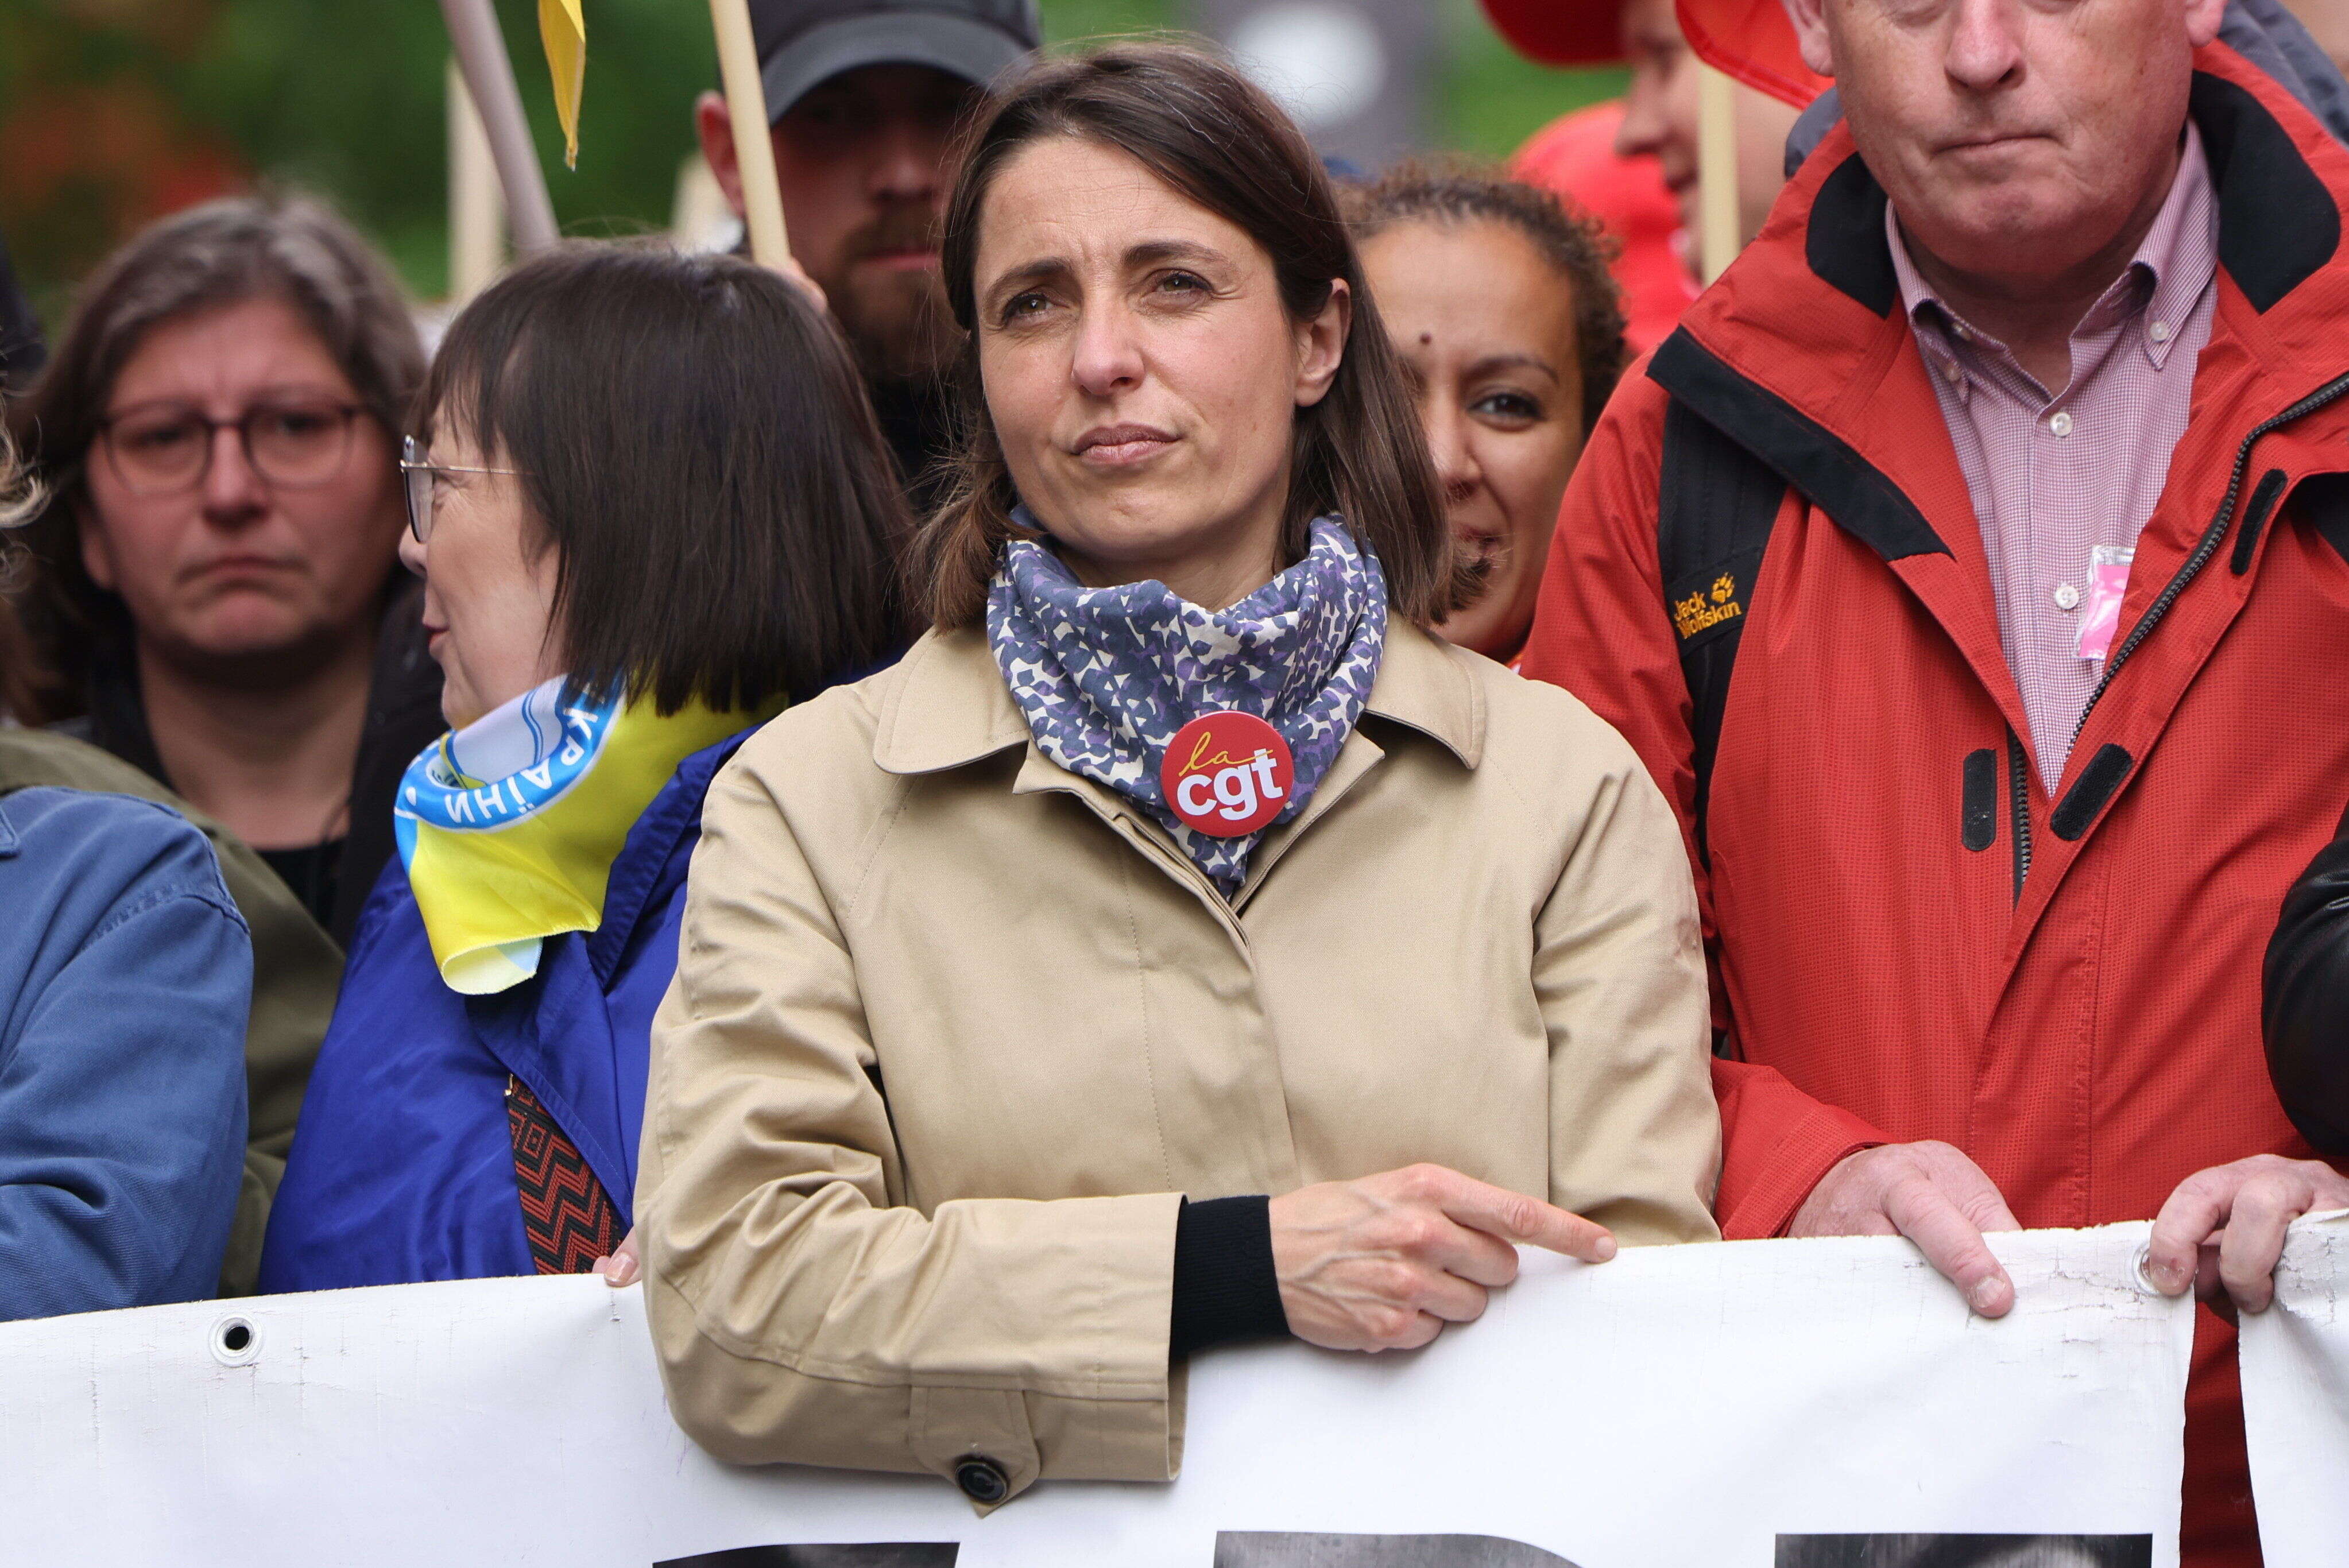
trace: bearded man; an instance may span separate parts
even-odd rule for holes
[[[1041,41],[1035,0],[750,0],[783,213],[794,261],[822,292],[854,351],[917,515],[936,500],[937,462],[952,440],[943,379],[958,343],[939,276],[937,229],[949,182],[946,164],[955,126],[988,83],[1021,64]],[[698,99],[694,113],[703,155],[738,217],[744,210],[739,159],[724,98],[713,90]]]

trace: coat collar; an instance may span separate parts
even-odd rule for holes
[[[1879,396],[1910,340],[1885,229],[1887,197],[1859,156],[1847,125],[1837,124],[1784,191],[1760,236],[1689,311],[1649,373],[1712,419],[1718,399],[1699,384],[1712,368],[1744,385],[1751,447],[1847,525],[1857,499],[1860,535],[1889,559],[1948,548],[1932,531],[1872,496],[1820,494],[1810,480],[1851,493],[1885,476],[1911,494],[1936,488],[1949,476],[1915,461],[1903,420],[1887,418]],[[2264,359],[2285,402],[2339,372],[2344,357],[2338,322],[2349,276],[2340,243],[2349,188],[2349,154],[2294,98],[2225,43],[2197,50],[2189,102],[2218,199],[2220,273],[2245,309],[2223,313]],[[1836,480],[1857,459],[1872,474]]]
[[[926,634],[905,655],[882,702],[873,747],[875,764],[892,774],[915,775],[951,769],[1030,742],[1029,727],[1011,698],[981,630],[968,628]],[[1399,616],[1391,615],[1379,676],[1366,704],[1365,714],[1413,729],[1439,742],[1472,769],[1481,762],[1486,719],[1485,701],[1464,662],[1468,658]]]

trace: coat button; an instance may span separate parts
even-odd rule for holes
[[[954,1478],[960,1490],[974,1501],[986,1506],[1002,1501],[1009,1491],[1009,1480],[1001,1467],[993,1460],[982,1455],[968,1455],[957,1461]]]

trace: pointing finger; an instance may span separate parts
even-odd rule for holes
[[[1615,1240],[1604,1227],[1549,1203],[1457,1175],[1437,1200],[1444,1212],[1455,1222],[1516,1243],[1535,1245],[1588,1263],[1601,1263],[1612,1258],[1618,1249]]]

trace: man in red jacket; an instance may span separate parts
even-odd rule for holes
[[[1792,181],[1762,234],[1612,402],[1576,472],[1523,668],[1569,686],[1627,734],[1683,815],[1714,949],[1727,1154],[1719,1212],[1729,1234],[1904,1233],[1991,1315],[2013,1300],[1980,1231],[2157,1218],[2149,1277],[2231,1312],[2265,1306],[2284,1223],[2310,1207],[2349,1205],[2349,1181],[2309,1155],[2268,1084],[2260,1036],[2260,960],[2283,894],[2349,801],[2349,155],[2296,98],[2218,37],[2224,0],[2114,0],[2052,7],[1982,0],[1790,0],[1806,61],[1837,79],[1847,116]],[[2203,1567],[2258,1562],[2230,1322],[2200,1314],[2189,1407],[2185,1561]]]

